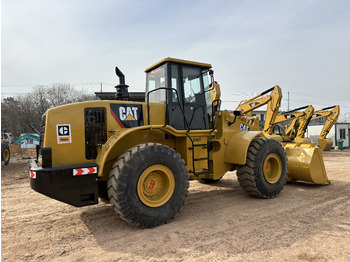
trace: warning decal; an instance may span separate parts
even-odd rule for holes
[[[129,128],[134,127],[143,126],[143,122],[142,105],[138,104],[110,104],[110,107],[111,113],[114,118],[117,122],[120,127],[123,128]]]
[[[30,170],[30,178],[35,179],[36,179],[36,172]]]
[[[72,143],[71,134],[71,128],[70,124],[59,124],[61,125],[56,125],[57,131],[57,143],[59,144],[68,143]]]
[[[82,175],[93,174],[97,173],[97,167],[91,167],[89,168],[83,168],[73,169],[73,176],[78,176]]]

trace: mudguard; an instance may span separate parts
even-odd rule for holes
[[[248,148],[251,142],[255,137],[256,137],[263,133],[260,131],[240,131],[242,132],[238,132],[231,137],[227,143],[227,144],[224,155],[224,162],[241,165],[244,165],[246,162]]]

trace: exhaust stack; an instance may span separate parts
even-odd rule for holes
[[[115,71],[117,75],[119,78],[119,85],[115,86],[116,90],[116,96],[117,100],[129,101],[129,95],[128,88],[129,86],[125,84],[125,77],[124,75],[116,65]]]

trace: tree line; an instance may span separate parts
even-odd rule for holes
[[[32,125],[40,130],[40,124],[42,115],[50,108],[70,103],[92,100],[96,100],[96,96],[90,93],[86,93],[83,91],[78,91],[69,84],[59,83],[48,86],[39,85],[34,87],[32,92],[25,95],[19,95],[15,97],[9,97],[1,100],[1,128],[6,130],[4,132],[12,133],[15,138],[17,138],[23,133],[34,133],[34,132],[30,125]]]

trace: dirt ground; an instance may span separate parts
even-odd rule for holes
[[[191,180],[189,192],[184,208],[171,223],[152,229],[140,229],[129,225],[116,216],[110,205],[102,203],[94,206],[76,208],[41,195],[30,189],[26,160],[12,158],[10,164],[1,168],[1,257],[2,261],[178,261],[350,261],[350,150],[323,152],[327,174],[333,185],[323,186],[301,183],[288,183],[280,195],[275,198],[267,200],[251,198],[240,187],[234,172],[228,173],[221,181],[214,185],[201,184]]]

